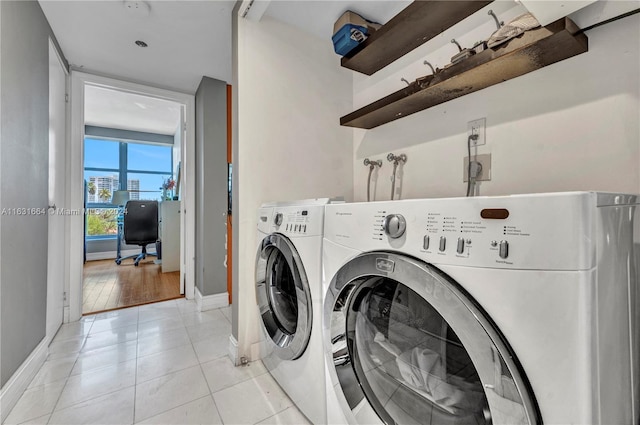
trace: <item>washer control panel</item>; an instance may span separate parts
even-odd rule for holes
[[[463,259],[468,259],[477,254],[479,250],[488,251],[491,258],[509,265],[509,249],[510,241],[518,240],[525,241],[532,236],[533,227],[522,221],[509,220],[509,210],[505,208],[482,208],[474,213],[465,208],[459,211],[449,211],[445,208],[438,208],[434,205],[415,217],[414,223],[420,228],[422,241],[421,252],[443,256],[452,256]],[[439,241],[437,247],[432,247],[429,242],[433,236]],[[501,238],[498,240],[490,239],[487,243],[487,236]]]
[[[303,236],[317,236],[322,234],[324,211],[324,206],[289,206],[285,207],[275,207],[273,217],[273,227],[272,231],[284,234],[290,237]]]
[[[565,194],[548,194],[495,197],[460,198],[330,205],[326,207],[324,237],[332,242],[363,251],[380,250],[391,250],[410,254],[432,263],[504,268],[579,270],[592,267],[595,258],[592,246],[596,210],[595,194],[588,192],[574,192]]]

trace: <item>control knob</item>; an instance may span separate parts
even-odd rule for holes
[[[385,217],[383,224],[383,230],[390,238],[395,239],[400,238],[404,233],[406,229],[406,221],[402,215],[398,214],[390,214]]]
[[[274,218],[274,223],[276,226],[280,226],[282,224],[283,220],[283,214],[281,213],[277,213]]]

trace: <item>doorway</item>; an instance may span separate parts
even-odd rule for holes
[[[64,287],[65,275],[64,250],[59,249],[59,244],[65,242],[65,217],[55,213],[58,206],[63,207],[66,201],[65,185],[59,183],[65,180],[66,161],[67,111],[66,98],[68,73],[53,41],[49,38],[49,180],[48,207],[52,208],[48,216],[48,245],[47,268],[47,308],[46,331],[47,340],[51,341],[62,324],[64,316]]]
[[[193,208],[188,207],[193,201],[193,130],[193,96],[73,71],[72,76],[72,98],[71,183],[69,190],[72,208],[79,205],[86,214],[72,217],[70,236],[72,245],[69,290],[69,320],[76,320],[84,314],[156,302],[179,297],[193,298],[193,265],[184,259],[193,258]],[[140,204],[157,207],[157,242],[144,243],[127,241],[127,218],[131,207]],[[141,259],[142,246],[146,246],[146,257]]]

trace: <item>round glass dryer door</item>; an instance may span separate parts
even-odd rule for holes
[[[331,282],[324,308],[327,336],[325,342],[334,388],[339,389],[338,397],[351,420],[360,423],[371,423],[373,417],[386,424],[538,424],[540,416],[534,398],[509,346],[486,315],[456,283],[443,273],[423,262],[392,253],[367,253],[357,257],[341,268]]]
[[[298,358],[305,351],[311,333],[312,317],[311,295],[307,278],[299,255],[292,243],[285,237],[279,234],[272,234],[263,239],[257,254],[256,267],[256,293],[259,312],[264,326],[271,340],[276,346],[276,355],[285,360],[292,360]]]

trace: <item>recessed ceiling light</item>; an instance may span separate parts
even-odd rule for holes
[[[126,10],[131,14],[137,16],[143,17],[148,16],[150,12],[150,8],[149,4],[144,1],[140,1],[124,0],[123,4]]]
[[[140,40],[136,40],[138,41],[135,41],[135,44],[140,47],[144,47],[142,48],[148,47],[148,44],[145,42]]]

